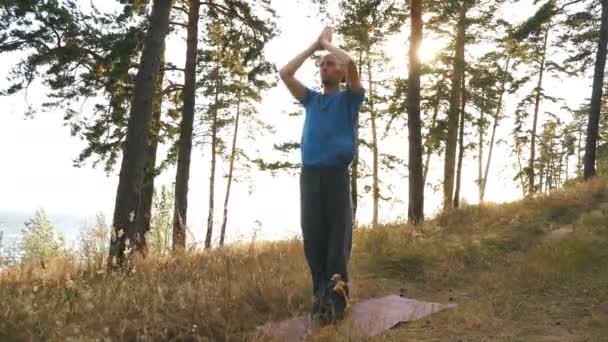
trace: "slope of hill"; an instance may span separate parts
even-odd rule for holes
[[[457,211],[443,214],[419,227],[397,224],[374,230],[358,229],[354,241],[351,286],[354,300],[390,293],[402,292],[408,297],[438,302],[455,302],[459,307],[401,327],[375,340],[402,341],[605,341],[608,333],[608,179],[596,180],[537,198],[503,205],[468,206]],[[153,340],[232,341],[255,340],[251,333],[259,324],[307,312],[309,305],[309,280],[300,242],[294,240],[236,246],[228,249],[170,257],[151,256],[139,263],[137,269],[128,276],[106,274],[96,261],[78,263],[70,258],[55,261],[42,270],[32,265],[15,268],[0,276],[0,340]],[[312,338],[318,341],[360,340],[344,329],[328,327]]]

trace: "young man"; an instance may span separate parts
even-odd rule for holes
[[[361,85],[356,65],[350,56],[343,50],[332,45],[332,28],[326,27],[316,41],[307,49],[298,55],[280,70],[280,76],[292,95],[304,106],[306,113],[301,142],[302,166],[300,178],[301,222],[305,254],[312,276],[314,298],[311,315],[312,319],[321,323],[326,323],[342,319],[347,305],[348,297],[348,278],[347,269],[352,240],[352,216],[349,173],[348,167],[354,157],[355,131],[357,129],[358,111],[364,97],[364,90]],[[293,77],[305,60],[319,50],[329,51],[319,61],[320,74],[323,87],[322,93],[310,89]],[[346,89],[340,90],[340,82],[346,80]]]

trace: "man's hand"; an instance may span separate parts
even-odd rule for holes
[[[319,49],[327,49],[327,46],[331,44],[332,40],[333,32],[333,28],[330,26],[326,26],[321,33],[317,40],[317,43],[319,47]]]
[[[299,69],[306,59],[313,55],[316,51],[324,49],[324,45],[329,41],[331,41],[331,28],[326,28],[312,45],[294,58],[286,65],[279,70],[280,77],[285,84],[292,95],[301,102],[306,93],[306,88],[300,81],[295,78],[295,72]]]
[[[357,67],[353,59],[349,56],[347,52],[337,47],[332,45],[332,36],[333,30],[331,26],[327,26],[322,32],[317,41],[321,48],[331,53],[345,65],[346,80],[348,88],[355,93],[359,93],[362,87],[358,73]]]

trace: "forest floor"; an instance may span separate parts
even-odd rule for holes
[[[534,199],[499,205],[468,206],[439,216],[418,227],[397,224],[375,229],[360,228],[356,230],[353,249],[351,290],[354,301],[402,291],[405,297],[441,303],[458,303],[457,307],[401,326],[371,341],[608,341],[608,179],[597,179],[589,184],[579,184]],[[309,277],[300,242],[294,241],[246,244],[209,252],[191,253],[174,257],[150,257],[139,262],[136,270],[128,276],[107,274],[100,262],[85,262],[72,257],[54,261],[43,270],[33,265],[22,265],[0,274],[0,341],[148,341],[169,340],[192,341],[229,341],[262,340],[251,335],[256,327],[269,321],[290,318],[308,311],[310,303]],[[329,327],[310,338],[314,341],[363,341],[344,329]]]

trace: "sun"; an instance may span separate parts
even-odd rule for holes
[[[392,65],[399,70],[406,71],[407,66],[403,63],[403,57],[408,56],[409,42],[402,37],[406,34],[390,36],[385,43],[384,49],[388,57],[393,61]],[[446,42],[432,37],[424,37],[418,50],[417,55],[421,63],[427,64],[432,62],[446,45]]]
[[[443,48],[443,44],[439,41],[434,39],[427,38],[422,40],[421,44],[417,52],[418,57],[421,63],[430,63],[437,55],[441,50]]]

